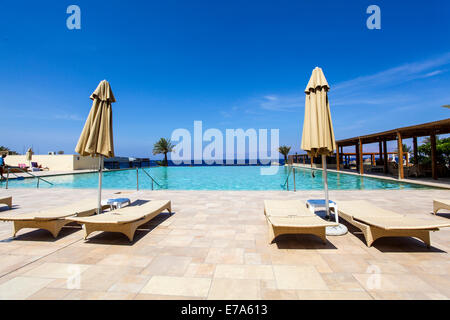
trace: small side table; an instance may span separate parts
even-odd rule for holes
[[[130,199],[126,198],[116,198],[112,199],[102,200],[102,205],[109,205],[111,210],[121,208],[125,206],[125,205],[129,205],[131,203]]]
[[[309,199],[306,201],[306,205],[312,213],[315,213],[315,209],[318,208],[326,208],[326,204],[325,199]],[[337,206],[336,202],[329,200],[329,204],[330,212],[332,208],[333,209],[336,219],[337,220],[338,220],[337,215]],[[327,217],[328,215],[330,213],[327,213]]]
[[[335,220],[338,225],[336,226],[330,226],[326,227],[326,235],[331,236],[338,236],[345,235],[348,231],[347,227],[339,222],[337,204],[333,201],[329,200],[329,208],[334,210]],[[315,213],[315,208],[326,208],[326,204],[325,199],[311,199],[306,201],[306,205],[312,213]]]

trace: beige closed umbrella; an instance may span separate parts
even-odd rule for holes
[[[301,148],[306,151],[311,158],[318,156],[322,156],[323,170],[323,175],[325,194],[325,204],[327,218],[329,215],[329,199],[328,190],[327,167],[326,156],[333,154],[335,148],[335,140],[328,98],[328,92],[330,88],[323,72],[321,68],[316,67],[313,71],[310,79],[305,90],[305,112]],[[336,222],[338,222],[338,215],[335,211]]]
[[[101,201],[102,179],[103,161],[104,157],[114,157],[112,118],[112,103],[116,101],[113,94],[109,83],[105,80],[101,81],[96,89],[89,98],[93,100],[92,106],[77,144],[75,151],[83,156],[88,156],[99,157],[99,178],[98,201],[98,215],[101,211]]]
[[[32,148],[28,148],[28,150],[26,154],[25,153],[25,157],[28,162],[28,164],[30,167],[31,169],[31,161],[33,158],[33,150],[30,149]]]

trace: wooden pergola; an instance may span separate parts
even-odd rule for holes
[[[403,150],[402,145],[404,139],[413,138],[413,147],[414,159],[418,159],[418,150],[417,137],[430,136],[431,152],[432,175],[433,179],[437,179],[436,135],[450,133],[450,117],[443,120],[405,127],[395,129],[363,136],[336,141],[336,158],[337,170],[340,169],[341,156],[343,153],[343,147],[351,146],[355,146],[357,166],[361,175],[364,173],[363,158],[363,144],[379,143],[379,157],[383,160],[384,168],[384,172],[388,173],[387,150],[387,141],[397,140],[398,159],[403,159]],[[399,179],[404,179],[403,161],[399,161],[398,168]]]

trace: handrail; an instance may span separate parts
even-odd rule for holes
[[[152,183],[152,190],[154,190],[154,183],[155,183],[161,188],[163,187],[148,173],[145,169],[141,168],[142,171],[151,179]],[[136,168],[136,174],[137,182],[136,186],[137,190],[139,190],[138,173],[139,168]]]
[[[285,185],[288,192],[289,190],[289,178],[291,174],[291,172],[292,170],[293,175],[294,189],[294,193],[296,190],[296,185],[295,174],[295,170],[294,166],[289,166],[291,170],[290,169],[288,173],[288,175],[283,185],[283,188]]]
[[[17,167],[13,167],[14,169],[18,169],[18,170],[31,176],[38,179],[37,182],[37,188],[39,188],[39,181],[41,180],[51,185],[55,185],[54,184],[44,179],[29,172],[22,169],[23,168]],[[5,189],[8,189],[9,178],[10,170],[11,167],[10,166],[6,166],[7,170],[7,176]],[[13,173],[15,175],[18,177],[17,175]]]
[[[290,171],[289,169],[287,177],[283,185],[283,187],[285,186],[287,187],[287,191],[289,191],[289,178],[291,173],[291,169]]]

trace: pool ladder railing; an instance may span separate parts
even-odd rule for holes
[[[151,190],[154,190],[154,184],[161,188],[161,185],[148,173],[145,169],[141,168],[141,170],[145,173],[147,177],[151,179],[151,183],[152,187]],[[139,191],[139,168],[136,168],[136,190]]]
[[[295,168],[293,166],[289,166],[291,167],[291,170],[289,170],[287,177],[283,186],[286,186],[286,190],[289,191],[289,178],[292,170],[293,178],[293,191],[296,192],[296,185],[295,172]]]
[[[5,189],[8,189],[9,180],[10,168],[18,169],[18,170],[31,176],[35,178],[37,178],[37,183],[36,187],[39,188],[40,180],[41,180],[51,185],[53,185],[54,184],[46,180],[23,169],[19,167],[14,167],[6,166],[7,172],[6,182]],[[11,173],[17,176],[15,177],[20,177],[13,173]]]

